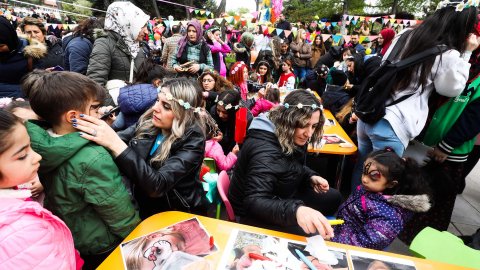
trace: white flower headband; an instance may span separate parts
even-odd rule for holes
[[[448,6],[454,6],[456,11],[459,12],[463,11],[466,8],[474,7],[478,7],[479,5],[480,0],[470,0],[466,1],[466,2],[462,0],[458,1],[452,0],[445,0],[440,2],[439,2],[437,6],[437,10],[444,8]]]
[[[193,110],[195,114],[196,113],[201,113],[203,109],[202,107],[192,107],[190,103],[183,100],[174,98],[172,94],[170,93],[161,92],[160,89],[161,87],[158,88],[159,93],[164,93],[166,97],[167,101],[174,101],[176,102],[186,110]]]
[[[310,107],[314,110],[318,109],[323,110],[323,106],[322,105],[312,104],[308,105],[300,103],[296,104],[297,105],[292,105],[288,103],[282,103],[284,104],[279,104],[279,106],[282,106],[286,108],[286,109],[293,108],[301,109],[305,107]]]
[[[215,104],[216,103],[221,106],[224,106],[225,110],[229,110],[231,109],[238,110],[241,106],[240,104],[238,105],[233,106],[231,103],[227,104],[225,104],[221,99],[219,102],[218,98],[218,94],[215,100]]]
[[[233,67],[232,68],[231,73],[232,75],[239,71],[240,67],[243,65],[244,65],[246,64],[242,61],[240,62]]]

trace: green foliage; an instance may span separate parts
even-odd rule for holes
[[[250,13],[250,10],[249,9],[244,7],[241,7],[235,10],[231,10],[226,13],[230,16],[235,16],[244,14],[249,13]]]
[[[344,4],[343,1],[333,0],[292,0],[284,3],[284,12],[288,20],[292,22],[299,21],[308,21],[313,20],[316,14],[321,18],[329,18],[335,14],[339,14],[343,13],[343,8]],[[362,13],[366,3],[362,0],[347,0],[348,12],[353,14],[352,12]]]
[[[92,16],[92,10],[87,8],[93,7],[92,6],[92,2],[87,0],[62,0],[62,2],[66,2],[61,4],[61,6],[64,11],[72,12],[73,13],[82,14],[88,16]],[[72,14],[64,13],[66,14],[61,14],[65,16],[67,15],[71,17],[76,21],[80,21],[86,18],[82,16],[77,16]],[[86,8],[80,7],[67,4],[65,3],[70,3],[81,6],[88,7]]]

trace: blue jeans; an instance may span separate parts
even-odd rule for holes
[[[298,79],[300,81],[305,78],[308,68],[306,67],[294,67],[294,73],[295,75]]]
[[[390,146],[397,155],[402,156],[405,149],[403,144],[395,133],[389,122],[383,118],[376,123],[372,125],[365,123],[358,119],[357,126],[358,150],[358,158],[353,171],[351,190],[354,191],[361,181],[363,166],[367,156],[373,151],[382,150]]]

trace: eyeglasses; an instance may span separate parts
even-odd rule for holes
[[[206,82],[210,83],[208,82],[214,82],[214,80],[210,79],[204,79],[201,81],[205,83]]]

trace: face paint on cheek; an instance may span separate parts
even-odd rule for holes
[[[143,256],[150,261],[154,263],[155,267],[154,269],[164,264],[165,261],[170,257],[173,252],[172,246],[170,242],[163,240],[161,240],[155,243],[154,243],[152,247],[146,249]]]

